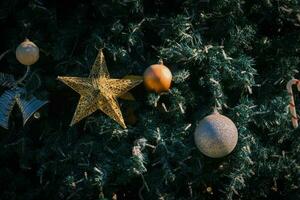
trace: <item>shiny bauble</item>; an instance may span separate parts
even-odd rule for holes
[[[231,153],[235,147],[237,143],[238,139],[238,131],[235,125],[232,120],[225,116],[218,113],[219,112],[214,112],[214,113],[206,117],[199,122],[194,133],[194,137],[195,143],[199,150],[205,155],[212,158],[218,158],[223,157]]]
[[[17,47],[16,52],[16,58],[20,63],[24,65],[29,66],[37,62],[39,58],[39,48],[32,42],[28,39],[24,39],[26,40],[23,42]]]
[[[166,92],[168,91],[171,85],[172,78],[172,74],[168,67],[162,64],[154,64],[147,68],[145,72],[144,73],[144,83],[146,87],[148,90],[158,92],[156,93]]]

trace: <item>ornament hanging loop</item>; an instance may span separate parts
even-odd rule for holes
[[[298,91],[300,91],[300,80],[294,79],[293,79],[289,81],[286,86],[288,93],[290,97],[289,109],[291,114],[291,118],[293,127],[296,128],[298,127],[298,121],[299,119],[297,115],[295,106],[295,102],[293,94],[292,86],[294,85],[298,85],[297,86]]]

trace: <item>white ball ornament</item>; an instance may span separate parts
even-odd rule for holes
[[[32,42],[28,39],[24,39],[26,40],[23,42],[17,47],[16,52],[16,58],[20,63],[24,65],[29,66],[37,62],[39,58],[39,48]]]
[[[216,111],[212,114],[207,116],[199,122],[194,133],[194,137],[195,143],[199,150],[205,155],[212,158],[220,158],[225,156],[231,153],[235,147],[237,143],[238,139],[238,131],[235,125],[232,120],[225,116],[220,114]]]

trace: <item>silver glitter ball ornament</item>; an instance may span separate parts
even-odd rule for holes
[[[199,150],[205,155],[209,157],[216,158],[224,157],[232,152],[236,145],[238,140],[238,132],[236,127],[234,123],[227,117],[218,113],[219,112],[214,112],[214,113],[206,117],[199,122],[194,133],[194,137],[195,143]]]

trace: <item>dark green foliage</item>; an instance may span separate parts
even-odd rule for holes
[[[23,128],[21,115],[16,107],[11,116],[9,130],[0,129],[0,199],[6,200],[57,199],[77,200],[82,199],[157,199],[161,200],[208,199],[299,199],[300,129],[292,129],[287,106],[289,101],[285,85],[291,77],[300,78],[298,72],[300,65],[300,2],[296,0],[167,0],[113,0],[62,0],[58,1],[36,0],[0,1],[1,53],[16,47],[27,36],[41,48],[40,61],[31,67],[33,71],[26,83],[26,89],[41,99],[47,99],[51,102],[40,110],[41,118],[32,120]],[[102,113],[97,112],[73,127],[69,127],[79,96],[73,91],[56,80],[57,75],[87,76],[99,48],[104,48],[107,64],[112,77],[120,78],[128,74],[141,75],[148,66],[157,62],[161,58],[172,71],[174,78],[171,93],[159,95],[147,92],[142,85],[131,91],[136,98],[135,102],[119,100],[125,119],[129,118],[128,109],[133,109],[138,119],[137,123],[124,130],[116,123]],[[235,122],[239,131],[239,142],[233,153],[223,159],[211,159],[204,156],[198,151],[193,141],[193,131],[197,122],[212,111],[215,106],[221,108],[223,113]],[[14,54],[10,52],[0,62],[1,72],[13,74],[17,80],[26,69],[15,60]],[[296,92],[296,105],[300,111],[299,96]]]

